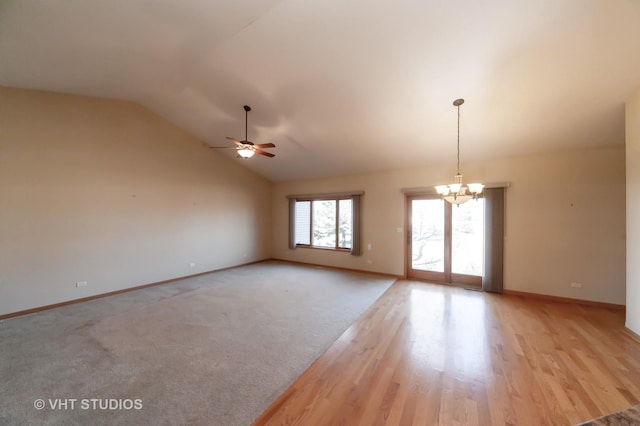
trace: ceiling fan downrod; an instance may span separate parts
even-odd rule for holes
[[[251,107],[247,105],[244,105],[243,107],[245,111],[245,138],[244,142],[246,143],[248,140],[248,112],[251,111]]]

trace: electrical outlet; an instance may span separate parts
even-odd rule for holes
[[[84,287],[88,285],[88,282],[86,281],[79,281],[81,282],[76,282],[76,287]]]
[[[373,262],[372,260],[368,259],[367,258],[367,263],[370,264],[374,263]]]
[[[572,284],[571,282],[571,287],[574,288],[582,288],[582,283],[574,282]]]

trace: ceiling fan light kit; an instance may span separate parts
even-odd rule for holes
[[[464,103],[464,99],[456,99],[452,104],[457,108],[458,116],[457,159],[457,173],[454,177],[454,183],[446,185],[439,185],[435,186],[436,191],[443,199],[452,204],[460,205],[471,199],[476,199],[481,195],[484,185],[480,183],[471,183],[465,186],[462,182],[463,175],[460,172],[460,106]]]
[[[255,153],[255,151],[251,149],[246,148],[242,148],[242,149],[237,150],[237,154],[241,157],[247,159],[253,157],[253,156]]]
[[[241,141],[231,137],[225,137],[237,146],[231,147],[210,147],[216,149],[235,149],[239,158],[248,159],[257,154],[269,157],[275,157],[275,154],[263,150],[262,148],[276,148],[275,144],[271,143],[259,144],[255,144],[248,140],[247,134],[248,130],[248,112],[251,111],[251,107],[245,104],[243,107],[245,111],[245,139]]]

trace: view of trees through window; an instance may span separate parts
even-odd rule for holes
[[[336,243],[336,200],[319,200],[313,202],[313,245],[321,247],[335,247]]]
[[[327,200],[297,201],[295,210],[296,244],[303,245],[309,245],[313,247],[350,249],[352,245],[352,199],[330,199]]]
[[[413,242],[412,265],[413,269],[442,272],[444,271],[444,210],[442,201],[434,199],[427,199],[423,200],[413,200],[413,207],[412,224]]]
[[[439,199],[417,199],[412,201],[412,269],[437,272],[445,272],[445,240],[447,234],[445,230],[445,207],[451,208],[451,228],[450,233],[452,254],[451,259],[451,272],[459,274],[482,276],[483,272],[484,246],[484,199],[470,201],[458,206],[447,206]]]
[[[339,201],[339,209],[338,246],[342,248],[352,248],[352,199],[344,199]]]
[[[479,199],[470,201],[459,206],[452,208],[452,271],[453,273],[483,276],[484,226],[484,199]]]

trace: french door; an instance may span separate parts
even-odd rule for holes
[[[456,206],[433,196],[420,196],[416,195],[407,197],[408,248],[407,253],[407,277],[440,282],[481,285],[484,261],[484,202],[482,198]]]

